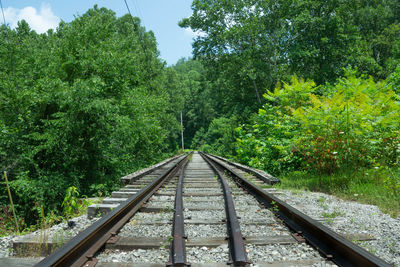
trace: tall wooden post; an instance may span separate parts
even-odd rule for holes
[[[12,210],[15,222],[15,224],[17,232],[19,232],[19,229],[17,220],[14,207],[11,193],[8,182],[7,176],[7,172],[5,171],[4,170],[4,175],[6,183],[6,185],[9,197]]]
[[[183,129],[183,123],[182,110],[181,113],[181,137],[182,147],[182,151],[184,151],[184,144]]]

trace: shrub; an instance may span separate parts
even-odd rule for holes
[[[340,168],[353,168],[361,166],[382,165],[392,165],[396,162],[397,154],[396,149],[399,142],[400,108],[396,102],[395,93],[386,82],[376,82],[370,77],[356,77],[355,72],[348,72],[346,78],[342,79],[325,95],[310,94],[310,104],[296,109],[293,113],[294,120],[300,123],[301,127],[298,136],[294,141],[296,149],[302,156],[305,168],[319,172],[331,173],[336,171]]]
[[[301,169],[318,173],[333,173],[344,168],[357,168],[361,166],[393,166],[399,161],[400,111],[399,98],[392,89],[392,85],[384,81],[376,82],[370,77],[363,76],[357,77],[355,71],[347,71],[346,76],[338,81],[335,86],[327,85],[318,87],[311,81],[306,81],[293,77],[290,84],[284,84],[283,88],[278,85],[274,92],[269,92],[263,96],[269,101],[252,120],[251,125],[246,125],[237,129],[239,137],[236,143],[236,149],[238,157],[243,162],[266,170],[276,175],[280,173]]]
[[[301,131],[301,125],[293,116],[294,109],[304,106],[309,105],[309,93],[318,90],[313,81],[305,81],[293,76],[290,84],[284,83],[282,88],[279,83],[273,92],[268,92],[263,96],[271,102],[265,104],[259,111],[257,115],[252,118],[252,124],[237,128],[238,137],[236,143],[236,147],[237,159],[243,163],[249,164],[255,167],[264,169],[275,175],[285,171],[297,169],[300,163],[300,159],[298,154],[294,148],[294,141],[296,137]]]

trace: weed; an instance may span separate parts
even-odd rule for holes
[[[171,236],[169,237],[167,237],[169,238],[165,240],[161,246],[162,249],[164,249],[168,246],[169,246],[173,239],[173,237]]]
[[[316,201],[320,204],[323,204],[326,200],[326,198],[322,196],[323,197],[321,197]]]
[[[325,212],[321,213],[321,216],[325,218],[332,219],[343,215],[342,213],[336,210],[332,211],[334,212]]]
[[[318,204],[322,209],[327,210],[328,210],[329,206],[327,204],[323,203],[320,203]]]
[[[83,197],[85,198],[79,198],[79,193],[78,189],[74,186],[72,186],[68,188],[64,198],[64,200],[61,206],[64,208],[64,215],[66,220],[68,220],[73,217],[79,215],[83,214],[86,210],[87,208],[92,202],[88,200],[86,196]]]
[[[66,219],[73,217],[73,216],[77,211],[79,207],[78,199],[79,195],[78,189],[76,187],[72,186],[67,189],[66,194],[63,201],[62,206],[64,209],[64,214],[66,217]]]
[[[244,177],[249,180],[253,180],[254,179],[250,179],[253,178],[252,175],[248,174],[250,173],[246,173],[245,172]]]
[[[279,212],[279,207],[275,201],[272,201],[271,203],[272,207],[269,209],[274,212]]]
[[[377,250],[368,243],[366,242],[360,242],[359,244],[361,245],[367,250],[371,253],[374,254],[376,254]]]
[[[71,237],[71,233],[63,230],[58,230],[60,231],[55,232],[52,237],[52,245],[53,243],[52,249],[53,251],[58,248],[62,246],[66,241],[68,239]]]
[[[397,249],[396,246],[398,244],[394,241],[385,240],[387,241],[386,243],[388,248],[391,253],[395,254],[397,253]]]

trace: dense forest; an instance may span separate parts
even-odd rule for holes
[[[95,7],[68,23],[62,21],[56,29],[39,35],[22,20],[14,30],[2,24],[0,43],[0,166],[2,171],[7,171],[21,227],[25,227],[50,214],[61,214],[61,204],[67,189],[74,185],[82,196],[103,196],[119,186],[119,177],[151,164],[178,152],[180,148],[180,112],[183,112],[185,148],[197,149],[221,155],[267,171],[281,178],[315,176],[320,181],[317,190],[323,190],[324,177],[329,177],[329,189],[337,182],[341,191],[351,188],[349,183],[334,179],[339,173],[349,181],[351,177],[364,177],[367,172],[373,181],[361,181],[379,186],[400,206],[400,68],[400,2],[396,0],[362,0],[340,1],[304,0],[251,0],[213,1],[193,0],[193,15],[178,22],[181,27],[190,28],[198,34],[193,43],[193,58],[180,60],[170,67],[160,58],[154,35],[140,24],[140,19],[129,15],[119,17],[110,9]],[[3,181],[0,189],[1,225],[10,223],[8,195]]]
[[[128,15],[118,18],[112,10],[95,7],[70,23],[61,22],[56,31],[49,30],[46,34],[37,34],[22,20],[14,31],[2,26],[0,44],[1,53],[0,110],[0,154],[1,170],[7,170],[18,213],[30,224],[37,219],[43,206],[46,213],[59,210],[67,188],[71,186],[77,187],[81,195],[91,196],[104,194],[119,186],[119,177],[159,160],[176,151],[180,126],[174,113],[176,103],[165,86],[167,78],[164,62],[159,58],[154,35],[140,26],[140,19]],[[2,185],[0,203],[4,206],[8,201],[6,188]]]

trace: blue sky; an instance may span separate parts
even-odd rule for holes
[[[160,52],[162,57],[169,65],[175,64],[178,59],[191,56],[191,48],[192,38],[196,35],[189,29],[182,29],[177,24],[182,18],[190,16],[192,12],[190,7],[192,1],[188,0],[126,0],[133,16],[139,16],[147,30],[152,30],[155,34]],[[39,33],[47,31],[48,28],[56,28],[60,19],[69,22],[77,15],[81,15],[96,4],[100,7],[106,7],[115,11],[118,17],[128,13],[124,0],[99,0],[95,1],[87,0],[58,0],[54,1],[48,0],[1,0],[5,11],[6,20],[12,27],[16,25],[17,21],[23,19],[27,20],[31,27]]]

